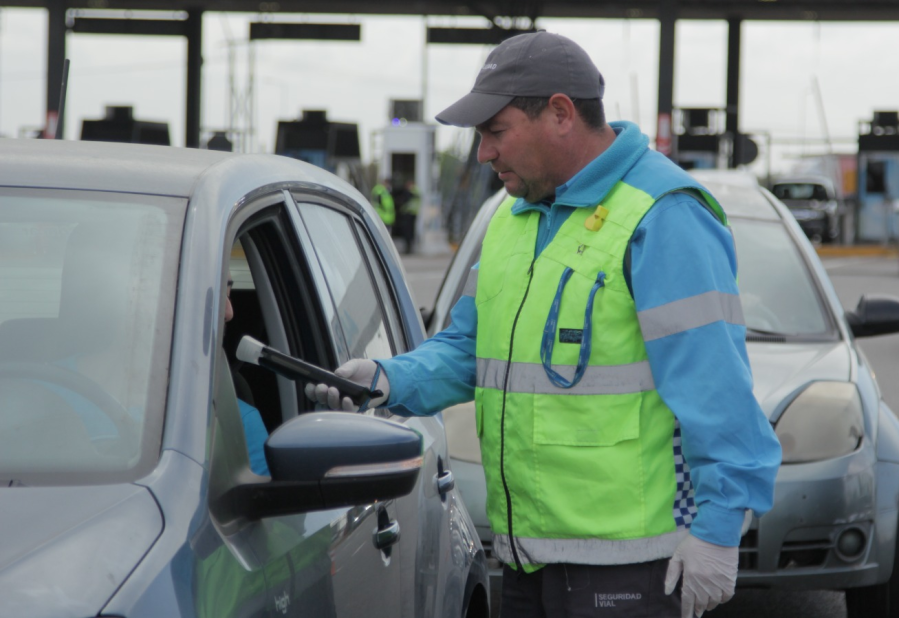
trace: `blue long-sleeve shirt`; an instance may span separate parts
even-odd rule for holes
[[[268,433],[262,420],[260,412],[253,406],[238,398],[238,403],[244,430],[251,470],[258,475],[271,476],[265,456],[264,446]]]
[[[780,445],[752,393],[752,379],[745,344],[745,327],[720,321],[646,342],[647,354],[657,391],[680,422],[684,456],[690,468],[699,512],[690,529],[696,537],[719,545],[738,546],[746,508],[760,515],[771,508],[774,478],[780,462]],[[713,291],[737,295],[735,251],[731,234],[705,206],[688,193],[672,193],[661,198],[637,226],[628,249],[628,281],[638,312]],[[399,415],[423,415],[473,399],[476,373],[477,310],[472,296],[462,296],[451,311],[452,324],[410,353],[380,362],[391,384],[388,408]],[[515,214],[536,210],[542,213],[535,254],[540,255],[576,207],[596,207],[597,195],[604,195],[646,150],[648,139],[632,123],[611,123],[618,136],[610,148],[558,189],[553,203],[532,204],[520,199],[512,208]],[[627,179],[639,189],[640,179]]]

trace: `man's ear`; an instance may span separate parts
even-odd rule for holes
[[[559,93],[550,96],[548,104],[547,111],[551,116],[552,121],[561,135],[571,132],[574,128],[577,113],[575,109],[573,101],[566,95]]]

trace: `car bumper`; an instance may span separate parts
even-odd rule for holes
[[[875,460],[873,447],[867,446],[852,454],[832,460],[803,464],[786,464],[781,467],[776,481],[774,508],[760,519],[755,519],[741,544],[738,586],[793,589],[842,589],[881,583],[888,578],[892,569],[896,514],[895,490],[886,488],[895,483],[885,482],[878,506],[878,489],[889,474],[896,474],[896,465],[879,463]]]
[[[899,465],[876,461],[873,448],[868,445],[856,452],[837,459],[805,464],[788,464],[781,467],[776,481],[774,508],[760,519],[755,517],[741,544],[738,586],[800,590],[842,589],[882,583],[888,579],[892,570],[899,499]],[[451,467],[489,559],[492,537],[486,514],[486,491],[482,466],[464,461],[452,460]],[[853,535],[864,537],[860,550],[853,556],[839,550],[841,536],[845,544]]]
[[[822,238],[827,234],[828,220],[826,213],[822,211],[809,210],[797,211],[791,211],[804,233],[811,238],[817,236]]]

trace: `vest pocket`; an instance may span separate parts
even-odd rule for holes
[[[534,444],[541,445],[573,446],[580,447],[607,447],[638,438],[640,434],[640,404],[641,398],[639,394],[594,396],[572,395],[535,395],[534,400]]]
[[[478,307],[495,298],[502,292],[506,278],[506,274],[508,269],[504,269],[502,273],[491,273],[492,269],[489,266],[483,269],[482,265],[479,269],[477,286],[475,296],[475,302]]]

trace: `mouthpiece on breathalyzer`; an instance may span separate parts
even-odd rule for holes
[[[253,364],[258,366],[260,357],[265,346],[262,343],[250,336],[245,336],[241,339],[236,352],[236,356],[239,360]]]

